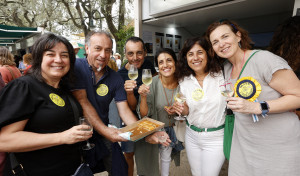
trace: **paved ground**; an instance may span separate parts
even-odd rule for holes
[[[171,163],[170,174],[170,176],[191,176],[190,166],[189,165],[186,154],[185,150],[184,149],[181,153],[181,165],[178,167],[175,166],[174,162]],[[219,176],[227,176],[228,165],[228,161],[225,161],[224,165],[223,166]],[[108,175],[107,172],[102,172],[104,173],[95,174],[95,176],[106,176]],[[136,171],[135,169],[134,176],[136,176]]]

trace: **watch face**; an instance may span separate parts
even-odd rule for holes
[[[264,110],[268,110],[268,107],[266,103],[261,103],[261,108]]]

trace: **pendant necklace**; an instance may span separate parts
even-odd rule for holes
[[[172,103],[173,99],[174,88],[172,91],[172,96],[170,104],[166,93],[165,88],[163,85],[162,83],[162,85],[164,92],[166,100],[168,104],[168,106],[169,108]],[[169,126],[171,126],[171,115],[167,114],[169,115],[167,116],[169,120]]]

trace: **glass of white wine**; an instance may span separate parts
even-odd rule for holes
[[[178,86],[176,93],[174,97],[174,100],[180,103],[180,104],[184,104],[186,100],[186,98],[182,93],[180,90],[180,87]],[[178,114],[180,115],[173,118],[176,120],[185,120],[185,117],[181,116],[181,114]]]
[[[142,81],[145,85],[149,86],[152,82],[152,76],[151,69],[143,69],[142,76]]]
[[[138,70],[136,66],[132,64],[130,64],[129,67],[128,73],[128,77],[132,80],[136,80],[138,77]]]
[[[228,80],[220,80],[219,83],[220,90],[222,95],[226,97],[232,97],[234,95],[234,91],[232,85],[232,83]]]
[[[93,131],[93,128],[89,121],[88,122],[87,118],[83,117],[80,117],[79,120],[79,124],[82,125],[86,125],[90,127],[91,128],[86,129],[82,129],[82,131]],[[92,149],[95,145],[95,144],[89,142],[89,141],[88,139],[86,145],[81,148],[84,150],[88,150]]]

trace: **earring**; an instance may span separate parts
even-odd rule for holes
[[[241,44],[242,43],[238,42],[238,45],[241,49]]]

